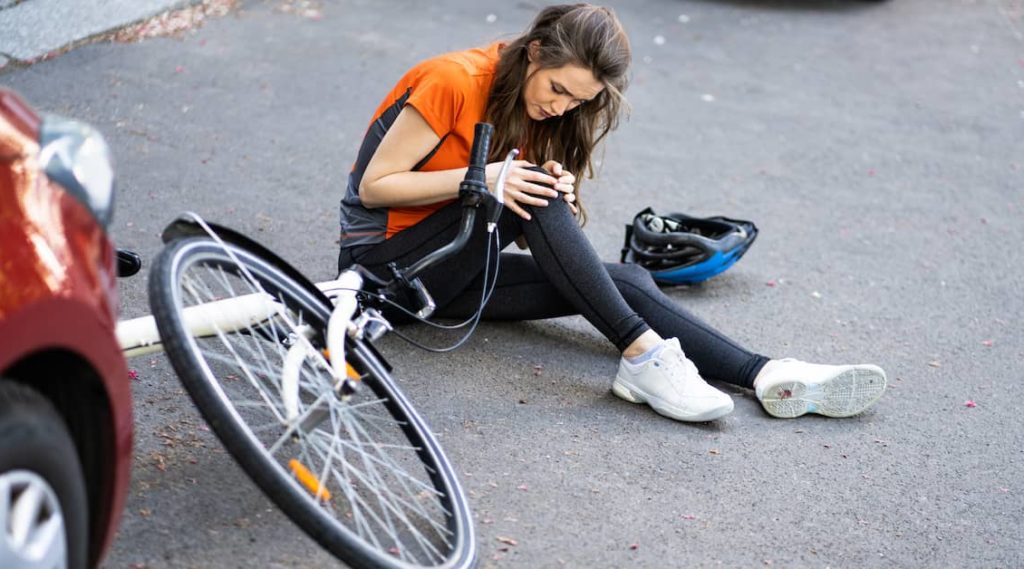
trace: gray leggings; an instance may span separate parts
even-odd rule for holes
[[[518,235],[524,235],[532,254],[501,253],[500,270],[493,294],[481,317],[488,320],[531,320],[581,314],[621,351],[650,328],[663,337],[675,337],[703,376],[749,388],[768,358],[748,351],[685,310],[661,292],[647,271],[633,264],[602,263],[563,200],[555,199],[546,207],[523,206],[533,217],[528,222],[506,208],[498,221],[502,250]],[[383,278],[390,278],[386,264],[395,261],[403,268],[452,240],[457,233],[462,212],[458,201],[442,208],[419,223],[378,244],[341,249],[339,271],[356,262]],[[483,229],[482,210],[476,228],[465,248],[457,256],[427,270],[420,277],[439,307],[435,315],[444,318],[468,318],[479,308],[488,235]],[[398,311],[386,311],[386,316],[394,322],[406,322],[410,319]]]

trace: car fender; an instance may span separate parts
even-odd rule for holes
[[[64,350],[78,355],[92,367],[102,383],[111,411],[109,432],[114,436],[108,447],[118,455],[107,462],[109,469],[102,478],[107,482],[102,492],[111,499],[99,502],[110,505],[103,522],[101,551],[106,551],[113,537],[122,512],[129,484],[133,439],[132,408],[129,373],[124,359],[103,314],[98,314],[95,307],[72,298],[51,298],[32,303],[6,315],[0,322],[0,338],[4,339],[0,353],[0,374],[18,362],[37,353],[50,350]]]

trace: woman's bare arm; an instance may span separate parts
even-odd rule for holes
[[[413,106],[405,106],[385,135],[366,168],[359,188],[360,200],[367,208],[424,205],[458,197],[459,184],[466,172],[467,168],[428,172],[412,171],[413,167],[436,147],[441,139]],[[521,203],[542,207],[547,205],[547,200],[559,196],[559,191],[538,184],[547,184],[565,192],[571,192],[572,185],[559,184],[558,178],[528,169],[532,164],[525,161],[515,161],[507,179],[505,187],[506,206],[526,219],[531,217],[517,204]],[[492,163],[487,166],[487,183],[492,192],[501,163]]]
[[[428,172],[410,171],[418,162],[435,148],[440,141],[440,137],[435,133],[421,114],[413,106],[405,106],[385,135],[366,168],[359,189],[360,199],[365,207],[412,206],[429,204],[457,197],[459,184],[467,168]]]

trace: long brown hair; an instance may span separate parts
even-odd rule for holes
[[[585,222],[586,216],[579,198],[578,188],[584,177],[593,177],[592,155],[595,148],[618,124],[620,112],[626,104],[623,94],[628,84],[627,74],[631,60],[629,40],[621,24],[611,9],[584,4],[550,6],[542,10],[531,24],[527,32],[504,47],[501,53],[487,105],[486,118],[496,126],[490,154],[492,161],[500,160],[514,147],[526,152],[519,157],[539,164],[547,160],[556,160],[577,177],[577,199],[581,224]],[[561,116],[539,121],[530,120],[524,104],[523,90],[527,76],[530,44],[540,44],[534,53],[536,62],[542,70],[573,64],[589,69],[604,87],[600,94]]]

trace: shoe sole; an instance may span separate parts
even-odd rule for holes
[[[849,417],[863,412],[877,401],[885,390],[887,382],[884,372],[876,366],[864,365],[844,369],[833,376],[819,383],[807,383],[800,381],[783,382],[773,387],[761,397],[763,406],[770,415],[780,418],[794,418],[809,413],[814,413],[830,417]]]
[[[665,402],[660,398],[649,395],[642,390],[617,377],[613,382],[611,391],[618,397],[628,402],[640,404],[646,403],[657,413],[672,419],[684,422],[705,422],[720,418],[730,413],[733,409],[733,401],[729,400],[728,405],[724,405],[710,409],[698,414],[689,413]]]

